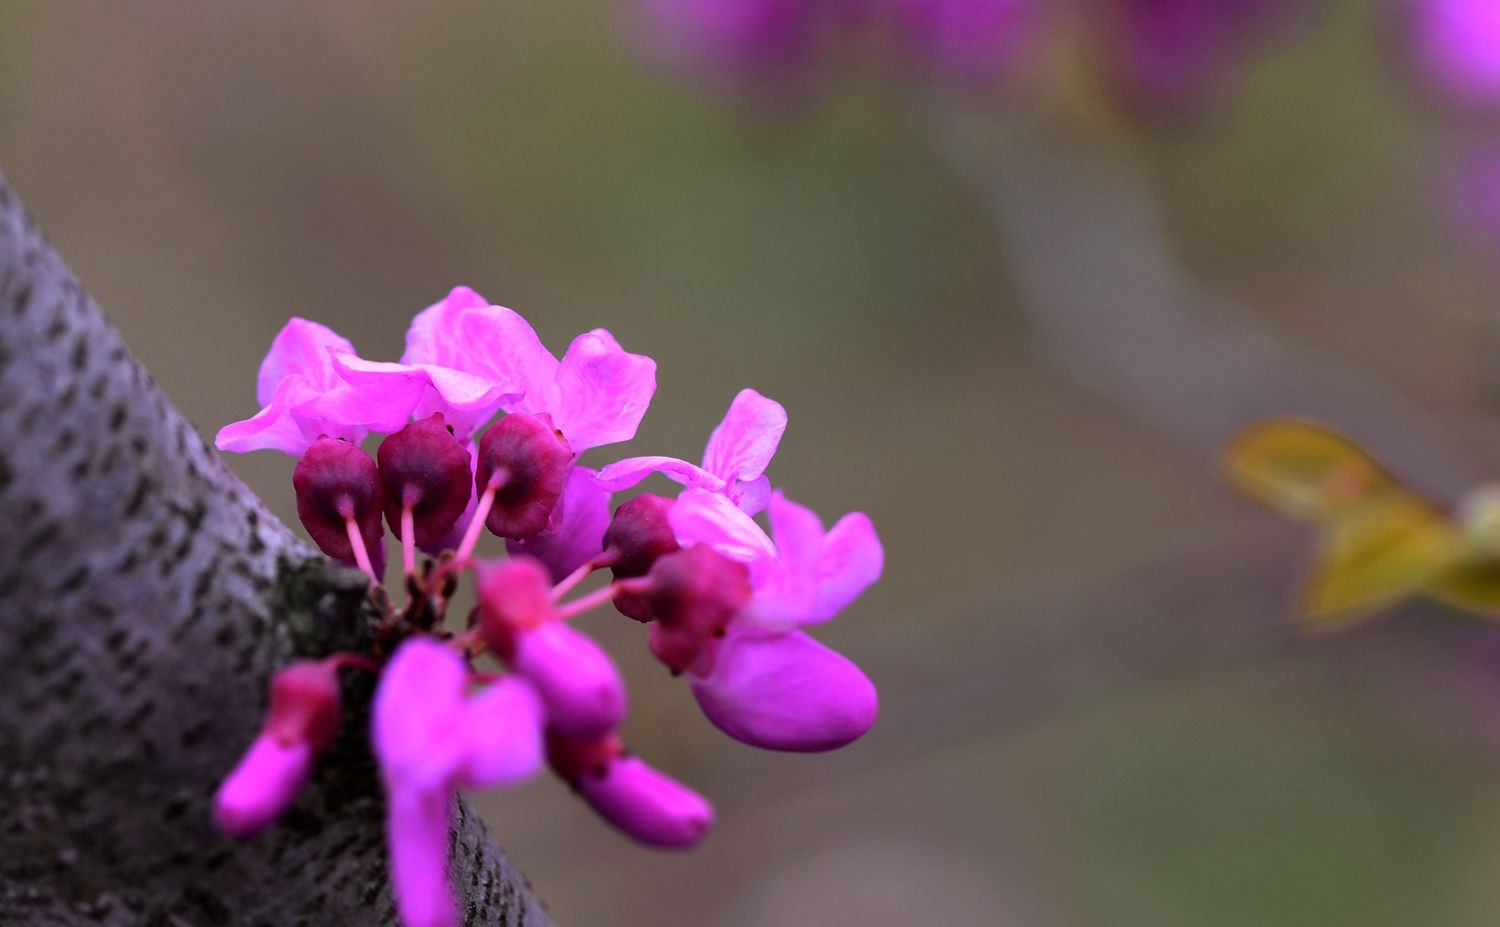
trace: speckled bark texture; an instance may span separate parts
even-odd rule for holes
[[[364,691],[354,691],[344,734],[291,814],[274,830],[242,845],[221,836],[210,827],[210,796],[260,726],[268,675],[296,655],[317,655],[362,636],[369,620],[361,576],[322,559],[269,515],[163,396],[31,221],[8,183],[0,176],[0,916],[0,925],[151,925],[157,927],[240,924],[270,927],[396,924],[385,870],[381,797],[364,736]],[[546,925],[552,922],[466,806],[455,823],[454,873],[471,925]]]

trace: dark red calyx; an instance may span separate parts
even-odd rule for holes
[[[385,516],[393,531],[399,534],[403,508],[410,507],[413,514],[414,544],[426,547],[444,538],[452,529],[465,510],[473,491],[469,452],[445,425],[439,412],[428,418],[411,423],[385,439],[377,451],[378,468],[385,494]]]
[[[477,587],[480,610],[480,628],[486,642],[497,657],[508,662],[514,654],[516,636],[554,619],[557,610],[551,596],[552,584],[549,572],[541,562],[531,557],[517,556],[482,572]]]
[[[550,728],[546,731],[545,746],[548,764],[559,777],[571,784],[576,784],[585,774],[600,778],[607,773],[611,764],[626,752],[618,734],[611,732],[594,738],[581,738],[569,736]]]
[[[666,515],[674,500],[652,494],[642,494],[619,506],[603,538],[604,559],[617,579],[645,576],[659,557],[681,550]],[[614,604],[621,613],[638,621],[649,621],[654,618],[649,601],[642,594],[623,592],[615,597]]]
[[[328,662],[303,661],[293,664],[278,672],[272,680],[269,710],[264,732],[285,747],[306,742],[316,751],[325,748],[335,738],[341,719],[341,699],[336,667]]]
[[[354,520],[373,560],[377,558],[383,537],[382,524],[384,501],[379,473],[375,460],[358,446],[343,440],[323,436],[314,442],[298,462],[292,474],[299,518],[317,546],[329,556],[352,563],[355,558],[346,526],[347,517]]]
[[[488,530],[501,537],[515,539],[530,537],[546,529],[561,496],[573,462],[572,450],[546,418],[513,412],[488,429],[480,441],[476,488],[480,494],[485,492],[493,477],[498,476],[500,484],[485,523]]]
[[[748,601],[752,593],[748,569],[744,564],[724,556],[706,545],[697,545],[658,558],[648,574],[644,596],[655,618],[648,645],[657,658],[675,672],[693,669],[706,673],[711,667],[714,652],[730,620]]]

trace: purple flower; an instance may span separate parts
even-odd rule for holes
[[[252,418],[222,427],[216,438],[216,446],[231,453],[273,448],[299,457],[321,434],[358,444],[369,432],[390,433],[406,425],[420,391],[403,382],[388,382],[375,389],[353,385],[340,376],[339,364],[362,364],[351,343],[323,325],[294,317],[278,334],[260,369],[257,384],[257,400],[264,408]]]
[[[1135,103],[1158,111],[1178,112],[1195,110],[1210,102],[1228,78],[1248,47],[1274,24],[1299,7],[1288,0],[1093,0],[1094,13],[1091,21],[1105,50],[1109,66],[1122,90]]]
[[[1050,5],[1039,0],[891,0],[891,34],[903,53],[928,70],[960,83],[982,85],[1014,77],[1035,55],[1043,36]]]
[[[1405,6],[1401,32],[1416,76],[1440,104],[1462,111],[1493,108],[1500,103],[1500,6],[1490,0],[1408,0]]]
[[[570,783],[597,814],[631,837],[648,845],[666,848],[688,848],[697,844],[712,825],[715,816],[711,805],[696,792],[626,752],[616,733],[581,739],[550,730],[547,737],[547,761],[561,778]]]
[[[595,484],[595,470],[576,465],[571,469],[558,504],[555,526],[523,540],[506,539],[507,550],[513,555],[528,555],[542,562],[547,568],[553,582],[560,582],[582,566],[600,555],[603,548],[603,539],[611,521],[610,493]]]
[[[752,591],[748,601],[731,618],[710,656],[688,667],[694,694],[710,720],[737,740],[773,749],[807,751],[834,749],[859,737],[874,721],[879,702],[873,685],[854,664],[797,629],[830,619],[878,577],[883,565],[883,550],[868,517],[859,512],[847,515],[826,532],[816,514],[774,492],[769,505],[774,543],[751,518],[722,496],[699,489],[688,489],[667,513],[683,547],[701,544],[747,566]]]
[[[753,515],[763,510],[770,495],[769,481],[763,474],[776,451],[787,424],[787,417],[783,406],[751,389],[743,389],[734,399],[724,418],[711,434],[699,467],[673,457],[655,456],[628,458],[602,468],[594,481],[602,488],[617,492],[635,485],[657,471],[686,486],[723,494],[747,513]]]
[[[542,761],[541,706],[528,683],[514,678],[504,678],[471,697],[466,696],[469,675],[460,656],[432,639],[417,637],[404,643],[385,668],[374,700],[372,740],[380,763],[387,799],[387,841],[391,859],[391,875],[397,908],[408,927],[450,927],[459,921],[447,875],[449,832],[454,791],[459,788],[485,788],[512,785],[531,777]]]

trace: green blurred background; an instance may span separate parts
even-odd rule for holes
[[[635,444],[592,452],[594,465],[634,452],[695,456],[737,389],[751,385],[786,404],[792,421],[771,476],[830,520],[853,508],[870,512],[887,546],[886,577],[820,635],[866,667],[883,690],[883,721],[855,747],[821,758],[765,754],[720,737],[645,650],[639,627],[600,615],[586,622],[614,646],[633,684],[632,746],[716,801],[721,819],[703,848],[685,856],[640,849],[615,835],[551,778],[479,800],[502,842],[564,925],[1384,925],[1493,923],[1500,869],[1500,651],[1486,634],[1434,612],[1409,613],[1345,636],[1302,640],[1286,628],[1310,537],[1233,496],[1218,475],[1214,437],[1276,408],[1227,401],[1196,429],[1173,426],[1241,385],[1227,374],[1184,374],[1146,411],[1120,383],[1191,365],[1191,348],[1162,339],[1111,367],[1112,344],[1078,349],[1077,333],[1045,337],[1048,282],[1097,283],[1093,256],[1024,245],[1032,225],[982,178],[1001,171],[1040,217],[1090,225],[1047,205],[1074,162],[1104,167],[1163,224],[1162,252],[1214,309],[1174,306],[1189,319],[1254,329],[1236,359],[1292,354],[1315,395],[1324,370],[1360,383],[1327,413],[1443,500],[1500,462],[1493,266],[1444,232],[1430,200],[1453,129],[1421,114],[1391,68],[1372,4],[1347,2],[1254,64],[1238,97],[1196,127],[1152,132],[1125,118],[1063,62],[1033,99],[951,99],[856,66],[800,111],[769,113],[711,96],[641,60],[615,3],[171,2],[0,2],[0,164],[151,372],[205,433],[253,413],[257,364],[288,315],[312,317],[351,337],[365,357],[395,358],[410,316],[461,282],[525,314],[552,348],[597,325],[660,362],[659,391]],[[230,462],[286,518],[292,520],[289,459],[269,451]],[[1089,331],[1128,317],[1129,288],[1104,285]],[[986,149],[991,124],[1023,142]],[[1057,265],[1027,277],[1025,253]]]

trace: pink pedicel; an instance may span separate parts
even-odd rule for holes
[[[625,685],[614,662],[593,639],[567,625],[553,599],[551,578],[543,565],[530,557],[518,557],[489,567],[482,566],[478,592],[480,603],[480,630],[493,653],[534,686],[545,705],[549,726],[571,736],[584,737],[599,735],[618,727],[624,721],[627,705]]]
[[[251,837],[273,823],[289,808],[310,775],[313,757],[332,742],[341,721],[341,700],[336,666],[327,662],[298,662],[277,673],[272,682],[270,702],[266,725],[240,763],[221,786],[214,799],[214,821],[221,831],[238,838]]]
[[[653,473],[660,473],[686,486],[721,493],[752,516],[763,510],[770,495],[769,482],[764,473],[775,453],[787,426],[787,416],[783,407],[752,389],[744,389],[735,398],[721,423],[712,431],[700,467],[675,458],[661,456],[629,458],[601,468],[596,478],[598,485],[612,491],[627,489],[637,484]]]
[[[298,462],[293,474],[299,520],[323,553],[349,564],[357,564],[375,579],[383,573],[384,551],[382,519],[386,505],[376,461],[358,446],[342,439],[321,437],[309,447]]]
[[[409,927],[439,927],[457,922],[457,911],[447,879],[448,839],[455,790],[462,788],[494,788],[517,784],[533,776],[542,763],[541,704],[528,684],[515,678],[502,679],[470,697],[468,671],[458,654],[431,639],[418,637],[405,642],[385,667],[372,709],[372,741],[380,764],[387,797],[387,836],[393,888],[398,911]]]
[[[707,718],[738,741],[777,750],[819,751],[849,743],[870,728],[879,707],[873,684],[855,665],[801,630],[831,618],[880,574],[884,554],[868,518],[856,512],[825,531],[816,514],[772,491],[765,473],[787,426],[783,406],[753,390],[741,390],[707,442],[700,465],[664,456],[627,458],[596,471],[578,462],[585,451],[632,438],[655,390],[655,361],[626,351],[602,328],[576,337],[560,360],[547,351],[524,318],[461,286],[413,320],[400,363],[363,360],[348,342],[318,324],[295,319],[281,332],[260,371],[260,414],[220,431],[224,450],[280,449],[298,458],[292,477],[300,519],[318,548],[370,575],[371,641],[365,648],[291,666],[275,676],[266,724],[214,798],[214,821],[228,836],[249,837],[275,822],[292,804],[339,727],[339,667],[375,675],[370,737],[385,789],[390,876],[398,913],[407,927],[456,927],[462,915],[448,877],[449,832],[458,791],[521,783],[547,762],[601,817],[638,842],[664,848],[693,847],[710,830],[715,814],[705,798],[625,750],[618,735],[630,701],[618,667],[598,641],[572,625],[573,618],[610,603],[646,627],[643,644],[673,673],[683,675]],[[611,512],[611,495],[659,472],[685,487],[677,499],[642,493]],[[478,601],[465,631],[448,631],[446,611],[467,576],[474,576]],[[374,589],[383,574],[386,524],[402,542],[402,588]],[[486,529],[503,537],[508,560],[476,559]],[[475,671],[470,662],[488,653],[503,667]],[[373,457],[359,446],[371,434],[385,435]],[[605,567],[613,573],[609,584],[584,585]],[[770,534],[752,517],[765,512]]]
[[[615,734],[594,738],[573,738],[549,730],[547,738],[547,757],[554,771],[577,790],[580,796],[604,819],[638,842],[662,848],[687,849],[701,841],[714,822],[713,808],[702,796],[626,752]]]

